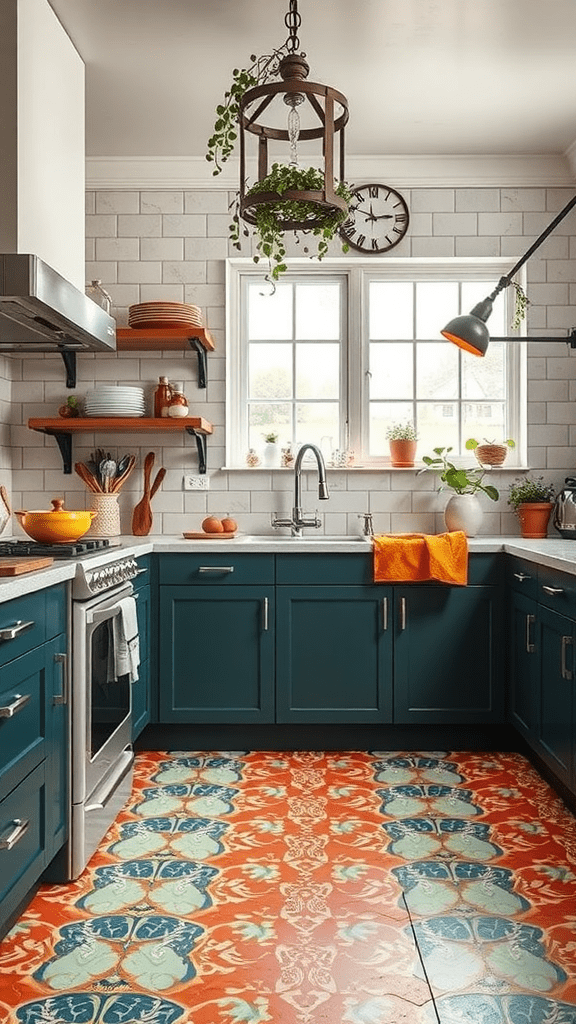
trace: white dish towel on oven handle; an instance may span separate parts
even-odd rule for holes
[[[119,600],[119,613],[113,618],[114,675],[116,679],[124,675],[128,675],[131,683],[135,682],[138,678],[138,668],[140,661],[139,639],[136,606],[136,601],[132,595]]]

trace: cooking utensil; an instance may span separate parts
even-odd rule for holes
[[[152,499],[158,490],[162,483],[166,475],[166,470],[163,466],[157,473],[151,488],[150,493],[150,499]]]
[[[117,493],[126,481],[132,472],[136,461],[136,456],[132,455],[128,457],[128,462],[126,468],[122,473],[117,475],[111,483],[110,489],[112,493]]]
[[[93,493],[101,493],[101,488],[99,482],[84,463],[75,463],[75,471],[80,478]]]
[[[99,466],[99,470],[102,482],[102,490],[107,494],[110,490],[110,482],[116,475],[116,462],[110,457],[110,453],[107,453],[107,456],[101,462]]]
[[[142,498],[134,508],[132,519],[132,534],[138,536],[144,536],[148,534],[152,526],[153,519],[150,501],[150,478],[155,459],[155,452],[149,452],[146,456],[144,464],[144,493]]]
[[[124,473],[129,464],[131,456],[129,454],[125,454],[117,463],[116,478]]]
[[[52,499],[53,510],[15,511],[14,514],[18,519],[25,532],[34,540],[40,543],[67,543],[76,541],[86,533],[96,512],[92,511],[73,511],[63,510],[63,499]]]

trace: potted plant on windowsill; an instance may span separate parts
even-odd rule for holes
[[[543,477],[527,477],[515,479],[509,489],[508,504],[512,506],[520,521],[522,537],[526,539],[542,539],[546,537],[550,515],[554,506],[553,500],[555,493],[553,485],[544,481]]]
[[[448,531],[461,530],[469,537],[475,536],[482,522],[483,514],[477,495],[481,491],[494,501],[498,501],[499,491],[492,485],[482,483],[486,472],[482,469],[458,467],[447,458],[453,447],[440,447],[433,449],[435,457],[423,456],[425,467],[420,472],[431,470],[438,474],[443,484],[455,492],[446,505],[444,516]]]
[[[398,422],[393,424],[387,429],[386,436],[389,442],[391,465],[396,468],[413,467],[416,452],[417,442],[417,435],[412,421],[403,422]]]
[[[268,468],[278,468],[280,465],[280,447],[278,443],[278,434],[274,432],[264,434],[265,447],[263,454],[263,465]]]
[[[508,438],[504,442],[500,443],[484,439],[484,443],[480,444],[477,439],[471,438],[465,442],[465,448],[473,451],[480,465],[489,466],[499,466],[504,464],[508,453],[508,449],[515,448],[515,443],[513,439]]]

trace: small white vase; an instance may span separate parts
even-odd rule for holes
[[[263,466],[267,468],[279,468],[281,463],[281,449],[279,444],[267,442],[265,445],[263,453]]]
[[[446,526],[449,531],[463,531],[467,537],[475,537],[480,527],[483,519],[483,512],[478,498],[472,494],[459,495],[455,494],[449,500],[446,506],[444,514]]]

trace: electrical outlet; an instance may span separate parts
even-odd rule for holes
[[[183,478],[183,486],[184,490],[209,490],[209,477],[206,475],[185,475]]]

